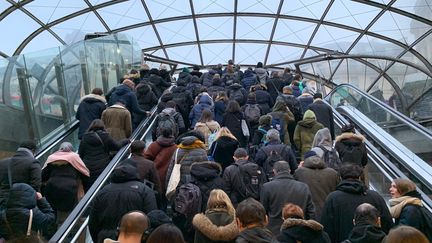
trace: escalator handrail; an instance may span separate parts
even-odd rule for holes
[[[340,84],[332,90],[330,92],[326,97],[326,101],[335,93],[336,93],[339,88],[348,87],[354,90],[359,93],[364,97],[365,97],[370,100],[383,109],[400,120],[401,120],[411,128],[415,130],[425,136],[430,140],[432,140],[432,131],[419,124],[412,119],[408,117],[400,112],[390,107],[375,97],[369,94],[350,84]]]
[[[121,148],[118,152],[106,167],[98,178],[93,184],[87,192],[60,227],[54,235],[49,241],[53,243],[56,242],[63,242],[67,236],[71,231],[75,225],[83,215],[96,195],[103,186],[108,180],[112,172],[117,165],[125,156],[129,152],[130,143]],[[144,130],[149,128],[156,115],[157,107],[154,107],[151,111],[149,116],[143,121],[139,125],[130,138],[131,141],[138,139],[140,135]]]

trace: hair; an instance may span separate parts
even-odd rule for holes
[[[229,100],[229,99],[225,91],[220,91],[217,95],[215,101],[217,101],[221,100],[225,101]]]
[[[73,145],[69,142],[64,142],[60,145],[59,150],[60,151],[65,152],[69,152],[73,151]]]
[[[300,81],[302,77],[300,74],[296,74],[296,76],[295,74],[293,80],[298,81]]]
[[[412,191],[415,191],[416,189],[416,184],[410,180],[408,179],[404,179],[398,178],[400,179],[394,179],[393,181],[395,184],[398,191],[401,195],[402,196]]]
[[[271,77],[274,78],[275,78],[279,77],[279,71],[272,71],[271,73]]]
[[[149,220],[148,218],[143,212],[139,211],[133,211],[126,214],[121,218],[119,230],[120,230],[120,233],[123,233],[127,235],[133,234],[142,235],[149,227]]]
[[[141,154],[141,152],[145,149],[146,145],[144,141],[138,140],[136,140],[132,142],[130,147],[132,155],[133,154]]]
[[[227,210],[230,215],[235,215],[235,210],[233,205],[229,197],[223,190],[217,189],[213,189],[210,193],[207,203],[207,210],[218,208],[223,208]]]
[[[316,92],[313,96],[314,99],[320,98],[318,99],[321,99],[323,98],[322,94],[317,92],[317,94]]]
[[[38,148],[37,147],[35,141],[31,140],[25,140],[21,142],[19,146],[20,148],[24,148],[34,151]]]
[[[210,109],[205,108],[205,110],[204,108],[201,114],[201,118],[200,116],[199,122],[206,123],[204,122],[209,122],[213,120],[213,114],[210,110]]]
[[[149,243],[185,243],[183,235],[179,228],[172,224],[164,224],[158,227],[151,233],[146,242]]]
[[[276,173],[289,172],[290,172],[290,167],[288,162],[284,161],[278,161],[274,163],[273,169]]]
[[[219,138],[224,136],[229,137],[233,139],[237,140],[237,139],[231,132],[227,127],[224,127],[220,128],[216,135],[215,141],[216,140]]]
[[[349,123],[350,124],[343,125],[343,127],[341,129],[342,133],[348,132],[355,133],[355,126],[353,124]]]
[[[250,92],[247,97],[248,102],[250,100],[256,101],[256,94],[254,92]]]
[[[247,153],[246,149],[242,148],[237,148],[234,153],[234,157],[239,158],[237,159],[242,158],[244,158],[248,156],[248,151]]]
[[[283,94],[292,94],[293,92],[293,90],[291,86],[287,85],[288,86],[284,86],[282,92],[283,90]]]
[[[226,108],[226,113],[232,113],[241,112],[241,110],[240,106],[238,102],[234,100],[230,100],[228,103],[227,107]]]
[[[258,62],[256,66],[258,68],[263,68],[263,63],[262,62]]]
[[[91,123],[87,131],[94,131],[101,130],[105,130],[105,126],[103,121],[100,119],[94,119]]]
[[[342,179],[359,179],[363,173],[363,171],[362,167],[356,164],[348,163],[343,163],[339,169],[339,172]]]
[[[380,217],[380,212],[372,205],[368,203],[363,203],[356,208],[354,216],[355,224],[365,223],[367,224],[376,225],[376,220],[377,222],[378,217]]]
[[[236,216],[243,226],[247,226],[253,224],[257,224],[263,227],[265,226],[266,218],[266,212],[262,204],[258,201],[252,198],[248,198],[239,203],[236,209]]]
[[[429,241],[423,233],[417,229],[413,227],[404,225],[402,225],[395,228],[391,229],[389,233],[383,242],[388,243],[428,243]]]
[[[278,130],[274,129],[271,129],[267,131],[266,136],[266,140],[269,141],[274,141],[281,142],[280,138],[280,134]]]
[[[172,100],[170,100],[166,102],[166,108],[175,108],[176,107],[176,103]]]
[[[291,71],[292,70],[288,67],[285,67],[283,71],[283,73],[290,73]]]
[[[103,93],[102,89],[100,88],[94,88],[91,93],[97,95],[102,95]]]
[[[160,131],[162,136],[167,138],[172,137],[173,137],[173,129],[172,129],[168,127],[162,127]]]
[[[304,219],[304,213],[302,209],[297,205],[292,203],[289,203],[285,204],[282,210],[282,215],[283,219],[294,218],[300,219]]]
[[[198,71],[200,70],[200,67],[198,65],[194,65],[193,68],[193,70]]]

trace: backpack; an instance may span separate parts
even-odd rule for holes
[[[231,100],[235,100],[236,101],[240,104],[242,104],[244,100],[244,96],[243,93],[242,93],[240,88],[238,89],[237,89],[230,93],[229,99]]]
[[[261,111],[259,105],[257,104],[246,104],[244,112],[246,120],[250,123],[258,123],[261,115]]]
[[[157,136],[159,136],[163,133],[161,133],[162,129],[167,128],[172,129],[173,135],[175,137],[178,135],[179,131],[177,123],[174,117],[175,113],[167,114],[169,113],[161,112],[158,116]]]
[[[192,183],[186,183],[178,187],[174,201],[174,210],[177,212],[187,217],[185,218],[190,218],[201,211],[202,205],[202,194],[200,188],[196,185]]]
[[[336,170],[338,170],[342,162],[339,157],[337,153],[336,149],[332,148],[331,150],[327,150],[324,146],[319,146],[324,152],[324,161],[327,167],[332,168]]]
[[[296,122],[303,120],[303,115],[302,108],[298,100],[293,96],[288,96],[290,97],[283,96],[283,99],[291,112],[293,113]]]
[[[260,166],[254,163],[250,162],[247,163],[239,166],[239,175],[245,190],[246,198],[251,197],[257,200],[259,200],[260,193],[262,185],[266,182],[266,180],[264,172]]]
[[[272,115],[271,114],[272,118],[271,125],[273,129],[276,129],[278,131],[280,135],[280,139],[283,144],[285,140],[285,129],[284,122],[283,118],[279,116],[280,117],[276,117]]]
[[[268,149],[268,146],[267,148],[263,148],[264,151],[267,157],[267,158],[264,163],[263,166],[264,171],[269,181],[271,181],[275,175],[274,176],[273,168],[274,164],[279,161],[283,161],[284,160],[282,156],[281,155],[282,150],[279,146],[279,148],[272,149]]]

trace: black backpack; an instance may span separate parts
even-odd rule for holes
[[[284,117],[279,116],[271,115],[272,118],[271,123],[272,128],[277,130],[279,133],[281,142],[284,143],[285,139],[285,122],[283,118]]]
[[[282,156],[281,155],[283,148],[282,146],[273,149],[269,149],[265,147],[263,149],[267,157],[263,165],[263,168],[268,180],[271,181],[275,175],[274,176],[273,168],[274,164],[279,161],[283,161],[284,160]]]
[[[178,135],[179,131],[177,123],[174,116],[175,116],[176,113],[172,113],[170,114],[163,112],[161,112],[158,116],[157,135],[158,136],[160,136],[163,129],[166,128],[172,129],[172,131],[175,138]]]
[[[296,122],[303,120],[303,115],[302,108],[299,101],[293,96],[288,96],[290,97],[283,97],[284,100],[289,109],[293,114]]]
[[[264,173],[261,167],[258,165],[254,163],[250,162],[247,163],[239,166],[239,176],[241,180],[244,187],[245,191],[246,198],[251,197],[257,200],[259,200],[261,188],[264,183],[266,182],[266,178]]]
[[[332,168],[336,170],[338,170],[342,163],[335,148],[330,149],[332,150],[328,150],[323,146],[319,146],[324,152],[324,161],[327,167]]]
[[[175,208],[173,209],[178,213],[183,215],[189,219],[201,211],[202,205],[202,194],[200,188],[196,185],[192,183],[185,183],[178,187],[176,193],[174,204]]]
[[[257,104],[246,104],[245,107],[244,113],[246,120],[250,123],[258,123],[261,115],[261,111],[259,105]]]

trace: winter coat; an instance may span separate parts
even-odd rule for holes
[[[119,142],[115,141],[109,134],[108,132],[101,130],[91,131],[84,134],[81,142],[79,146],[78,153],[83,161],[90,172],[90,177],[83,182],[85,191],[87,191],[93,183],[99,176],[105,168],[110,162],[110,151],[116,151],[128,143],[128,140],[123,140]]]
[[[213,79],[212,84],[211,86],[207,88],[207,91],[211,97],[215,98],[221,91],[225,91],[225,87],[221,79]]]
[[[274,102],[272,98],[268,92],[264,90],[260,89],[258,89],[255,91],[256,97],[256,103],[259,104],[260,107],[264,115],[270,112],[274,104]]]
[[[178,186],[191,181],[191,177],[190,173],[191,165],[195,162],[202,162],[208,160],[207,155],[205,148],[205,144],[197,138],[193,136],[186,136],[181,139],[181,143],[178,146],[178,153],[176,150],[173,154],[168,168],[168,172],[166,178],[166,185],[167,185],[173,169],[175,163],[181,163],[180,176],[180,182]],[[176,152],[177,154],[177,161],[176,158]]]
[[[45,237],[52,237],[46,234],[49,229],[55,224],[55,215],[54,211],[50,206],[46,199],[42,198],[38,200],[36,198],[36,192],[30,185],[23,183],[14,183],[10,191],[9,198],[5,206],[5,210],[0,212],[0,221],[6,219],[14,235],[18,238],[26,235],[30,214],[30,208],[33,212],[32,225],[32,233],[36,235],[38,231],[41,231]],[[0,223],[0,235],[7,239],[7,240],[13,238],[11,234],[7,229],[5,221]]]
[[[159,113],[164,109],[166,108],[166,103],[171,100],[173,100],[173,94],[170,92],[163,94],[161,97],[159,102],[157,106],[157,112]]]
[[[101,242],[106,238],[114,238],[118,224],[122,216],[127,213],[134,210],[140,210],[146,214],[153,210],[157,209],[155,196],[153,191],[143,183],[139,181],[138,174],[135,167],[127,163],[123,164],[120,164],[113,172],[111,176],[111,183],[102,188],[97,194],[92,202],[90,210],[89,221],[88,225],[93,242]]]
[[[384,232],[388,233],[393,224],[391,216],[387,206],[384,200],[376,191],[368,190],[364,184],[358,180],[349,180],[342,180],[338,185],[335,191],[329,194],[325,202],[321,217],[321,222],[324,227],[324,229],[329,235],[333,243],[340,242],[348,238],[349,233],[353,228],[353,224],[352,220],[356,209],[361,203],[368,203],[374,206],[381,214],[381,226]]]
[[[291,170],[293,173],[298,167],[298,165],[296,160],[295,155],[290,146],[274,141],[270,141],[267,145],[259,149],[255,157],[255,162],[262,167],[264,166],[265,160],[266,162],[268,156],[272,150],[276,151],[283,159],[284,161],[288,162]]]
[[[191,123],[191,128],[193,128],[200,118],[203,110],[206,109],[208,109],[213,112],[214,108],[212,104],[214,102],[212,102],[210,97],[206,95],[202,95],[200,98],[198,103],[194,105],[189,115],[189,119]]]
[[[167,83],[171,83],[171,79],[170,72],[168,72],[168,71],[164,69],[160,69],[159,72],[159,76]]]
[[[239,143],[240,147],[246,147],[248,142],[249,138],[244,136],[243,133],[241,125],[241,120],[245,118],[243,113],[242,112],[238,112],[232,113],[226,112],[223,116],[223,120],[221,126],[224,127],[224,126],[228,128],[231,132],[237,139]]]
[[[333,141],[335,138],[334,121],[333,116],[333,112],[331,106],[330,106],[325,103],[320,99],[316,99],[313,103],[309,105],[309,110],[311,110],[315,113],[316,119],[319,123],[320,123],[325,127],[329,128],[331,135]]]
[[[276,99],[276,103],[277,101],[281,101],[285,102],[286,105],[293,114],[295,118],[296,122],[302,120],[303,116],[303,111],[300,103],[298,99],[293,95],[284,94],[280,94]]]
[[[355,134],[350,132],[346,132],[341,134],[341,135],[336,137],[335,149],[336,149],[342,162],[345,163],[353,163],[359,165],[363,166],[362,167],[366,166],[366,165],[368,161],[367,156],[367,152],[366,147],[364,143],[365,142],[365,138],[364,136],[360,134]],[[358,147],[360,151],[361,155],[360,156],[356,156],[354,157],[358,159],[355,161],[350,161],[344,160],[344,157],[345,153],[352,147]]]
[[[306,184],[295,180],[288,172],[281,172],[275,176],[273,180],[264,184],[261,191],[260,200],[268,215],[269,219],[269,223],[267,227],[271,230],[274,235],[277,235],[283,222],[281,209],[288,203],[292,203],[297,205],[302,208],[306,219],[315,219],[315,208],[312,199],[310,190]]]
[[[172,156],[177,148],[174,142],[174,138],[168,138],[161,136],[157,138],[157,140],[151,143],[147,148],[144,154],[145,158],[153,161],[156,169],[158,173],[161,185],[161,188],[163,192],[166,190],[166,177],[170,160]]]
[[[267,91],[270,95],[274,103],[276,100],[276,99],[281,92],[282,94],[282,90],[285,85],[285,84],[281,79],[277,78],[272,78],[268,80],[267,81],[266,83]]]
[[[138,102],[139,105],[142,110],[146,111],[150,111],[158,102],[158,97],[156,97],[155,93],[154,93],[149,85],[145,83],[140,83],[136,88],[136,94]]]
[[[158,75],[156,74],[150,74],[150,76],[148,78],[148,82],[152,83],[155,90],[153,90],[156,96],[159,97],[161,96],[164,90],[171,86],[171,83],[166,80],[165,80]]]
[[[211,147],[209,150],[208,154],[213,157],[214,161],[215,161],[221,164],[223,170],[234,162],[233,156],[235,151],[239,146],[239,142],[236,140],[230,137],[225,136],[221,136],[216,140],[213,143]]]
[[[281,141],[285,144],[290,145],[291,143],[288,131],[288,125],[291,123],[295,122],[294,116],[291,111],[288,111],[278,110],[278,107],[274,107],[273,110],[274,111],[268,114],[271,115],[273,119],[279,119],[283,120],[283,125],[284,125],[283,129],[284,135],[284,141]],[[282,103],[277,103],[277,105],[280,104],[284,104]]]
[[[164,108],[159,114],[156,118],[155,121],[156,126],[153,126],[152,135],[153,140],[156,140],[156,138],[162,135],[160,129],[159,131],[159,127],[160,115],[163,113],[173,117],[175,122],[177,126],[177,130],[173,131],[173,136],[177,137],[180,134],[186,131],[186,126],[182,116],[181,113],[177,112],[174,108]]]
[[[217,72],[215,70],[211,69],[206,73],[205,73],[201,76],[202,84],[202,85],[206,87],[210,87],[212,84],[213,77]]]
[[[258,82],[257,76],[255,75],[253,71],[248,69],[244,72],[243,79],[241,81],[243,88],[247,91],[249,91],[251,87],[257,84]]]
[[[176,86],[171,89],[171,90],[173,97],[172,101],[173,100],[176,104],[177,109],[176,110],[182,115],[183,121],[187,121],[185,123],[187,126],[185,128],[189,127],[188,121],[189,121],[189,114],[194,103],[193,98],[191,92],[191,90],[189,90],[184,86]],[[179,131],[182,133],[187,131],[183,129]]]
[[[259,126],[257,130],[255,131],[254,132],[252,140],[252,145],[261,145],[265,144],[263,142],[265,139],[266,134],[268,130],[272,129],[272,127],[267,125],[263,126]]]
[[[300,121],[298,122],[294,132],[294,142],[297,147],[298,148],[301,155],[301,158],[303,158],[305,153],[311,149],[314,138],[317,131],[325,127],[313,118],[307,118]]]
[[[125,104],[125,106],[131,114],[136,113],[145,115],[147,113],[139,107],[137,98],[134,92],[127,85],[123,84],[120,85],[115,87],[106,95],[106,96],[108,100],[108,106],[111,106],[115,104],[122,99]]]
[[[205,139],[206,148],[208,149],[208,139],[211,134],[217,132],[220,128],[220,127],[219,123],[213,120],[212,121],[203,123],[204,122],[197,122],[195,125],[194,130],[196,130],[200,132],[204,135]]]
[[[192,77],[193,76],[189,73],[187,72],[183,72],[183,71],[178,74],[177,84],[181,83],[181,84],[185,86],[190,83],[191,83]]]
[[[192,98],[196,97],[201,91],[203,89],[203,85],[201,84],[201,80],[197,77],[193,77],[190,84],[189,82],[186,86],[187,90],[191,92],[192,96]]]
[[[203,73],[199,71],[194,71],[194,70],[190,72],[190,75],[195,76],[197,76],[199,79],[201,77]]]
[[[267,80],[269,77],[269,75],[266,69],[262,68],[255,68],[254,70],[255,74],[256,72],[257,78],[261,84],[265,85]]]
[[[218,122],[220,124],[222,124],[223,120],[223,116],[225,112],[226,108],[227,102],[226,102],[222,100],[219,100],[214,102],[214,120]]]
[[[323,231],[323,226],[315,220],[307,220],[292,218],[287,218],[283,223],[281,227],[281,231],[277,239],[280,243],[295,243],[299,242],[316,243],[331,243],[330,239],[327,233]]]
[[[324,162],[324,152],[319,148],[315,148],[312,150],[318,154],[305,159],[302,167],[300,167],[295,171],[294,176],[295,179],[308,185],[312,195],[312,200],[315,206],[316,215],[316,219],[320,220],[322,208],[324,207],[324,203],[327,196],[332,192],[336,190],[336,187],[340,181],[338,173],[332,168],[327,168]]]
[[[225,186],[224,190],[230,198],[232,203],[235,207],[242,201],[247,198],[246,192],[242,185],[241,179],[239,177],[239,166],[243,165],[249,162],[250,161],[244,160],[237,160],[236,162],[229,166],[225,168],[223,175],[224,185]]]
[[[239,84],[238,83],[234,83],[226,88],[227,94],[231,101],[232,99],[233,101],[232,95],[239,90],[242,94],[243,96],[241,100],[235,100],[240,104],[238,105],[242,106],[246,103],[247,99],[247,95],[248,95],[247,91]]]
[[[226,209],[222,208],[215,208],[215,209],[206,210],[205,214],[198,214],[194,216],[192,223],[196,230],[195,233],[194,243],[216,243],[229,242],[234,243],[237,236],[239,232],[235,219],[235,215],[230,215]]]
[[[313,96],[307,93],[305,93],[297,97],[297,98],[300,103],[301,106],[303,111],[309,110],[308,109],[309,105],[313,104],[314,98],[313,100]]]
[[[381,228],[373,225],[367,224],[358,224],[354,226],[352,230],[349,234],[348,239],[342,242],[343,243],[381,243],[386,235],[382,230]]]
[[[223,179],[221,178],[222,168],[218,163],[209,161],[204,161],[202,162],[194,162],[190,168],[190,172],[193,184],[197,185],[200,189],[202,197],[202,212],[204,212],[206,208],[207,203],[210,193],[214,189],[223,189],[224,187]]]
[[[36,191],[40,191],[41,181],[41,169],[40,162],[36,160],[32,152],[25,148],[18,148],[15,154],[10,158],[5,159],[0,162],[0,208],[6,203],[7,197],[9,191],[9,187],[8,166],[10,164],[11,171],[12,177],[12,183],[24,183],[28,184],[33,187]]]
[[[135,162],[134,166],[136,166],[138,173],[140,182],[146,180],[152,182],[154,185],[154,190],[158,191],[160,193],[162,192],[160,182],[159,175],[153,162],[153,161],[147,159],[143,156],[140,154],[132,154],[130,158],[130,160],[131,160]]]
[[[99,95],[91,94],[84,96],[80,99],[80,103],[78,107],[77,111],[75,115],[76,119],[80,121],[79,127],[78,138],[81,139],[83,134],[84,134],[94,119],[100,119],[102,114],[106,107],[106,102],[105,98]]]
[[[258,226],[256,227],[248,228],[241,232],[240,233],[237,238],[235,242],[238,243],[276,243],[278,242],[274,237],[271,231],[264,227],[260,227]]]
[[[114,140],[118,141],[124,139],[129,138],[132,132],[132,126],[131,115],[129,111],[124,107],[120,105],[112,105],[105,110],[102,114],[102,120],[104,123],[107,131],[111,136]]]

